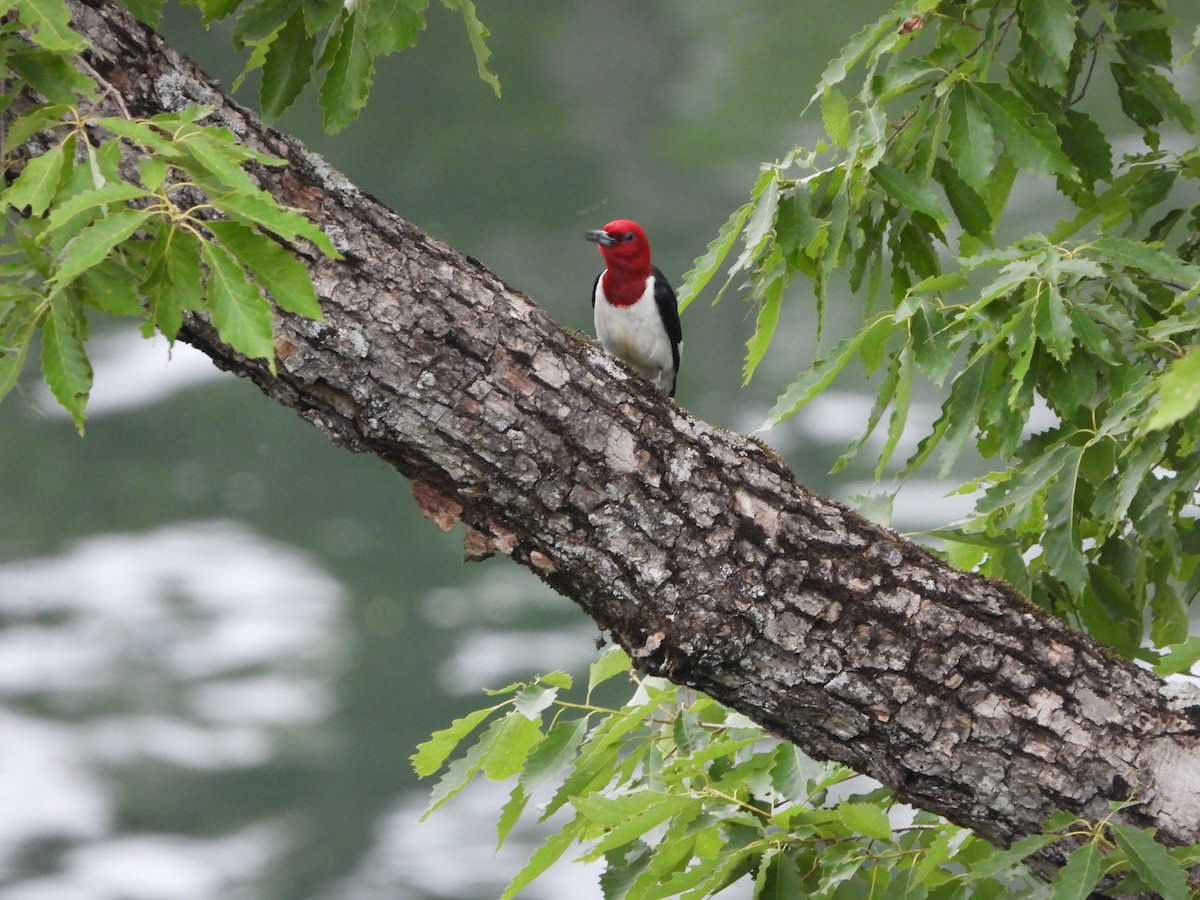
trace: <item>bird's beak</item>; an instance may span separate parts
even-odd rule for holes
[[[603,246],[609,246],[613,245],[617,242],[616,238],[611,235],[607,232],[603,230],[592,230],[585,233],[585,239],[589,241],[595,242]]]

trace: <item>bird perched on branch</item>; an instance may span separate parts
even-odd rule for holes
[[[650,245],[641,226],[631,220],[614,220],[601,229],[587,232],[584,237],[598,244],[607,267],[594,282],[592,300],[597,337],[603,347],[669,396],[674,397],[682,343],[682,333],[675,294],[662,272],[651,263]]]

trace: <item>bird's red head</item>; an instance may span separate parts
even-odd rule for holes
[[[637,223],[630,220],[619,219],[609,223],[601,230],[588,232],[585,237],[596,242],[609,270],[617,271],[626,276],[643,279],[649,276],[651,269],[650,246],[644,231]]]

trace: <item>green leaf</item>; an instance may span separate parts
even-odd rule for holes
[[[500,720],[496,720],[481,736],[478,742],[471,747],[465,755],[453,761],[432,790],[429,804],[421,817],[422,822],[433,812],[458,794],[473,780],[480,770],[480,760],[493,738]]]
[[[875,481],[882,479],[886,466],[899,442],[907,422],[913,389],[915,365],[911,341],[906,343],[897,358],[897,374],[896,385],[893,397],[893,412],[889,422],[888,432],[884,445],[881,449],[874,473]]]
[[[962,874],[962,880],[968,883],[990,878],[1020,863],[1034,853],[1059,840],[1060,836],[1056,834],[1037,834],[1025,837],[1013,843],[1008,849],[996,852],[990,856],[975,863]]]
[[[248,279],[247,274],[231,253],[222,246],[206,241],[201,246],[201,256],[209,271],[206,286],[206,301],[221,340],[248,357],[267,360],[270,366],[274,367],[274,346],[271,307],[256,286]]]
[[[356,9],[343,18],[337,30],[329,37],[327,46],[322,54],[322,63],[329,67],[319,91],[319,102],[324,112],[324,128],[332,133],[342,130],[357,117],[366,102],[374,72],[374,61],[367,44],[364,16]]]
[[[1073,446],[1067,453],[1057,477],[1046,491],[1046,532],[1043,539],[1046,553],[1046,563],[1052,572],[1073,590],[1082,590],[1087,579],[1087,559],[1080,548],[1079,528],[1075,521],[1075,488],[1079,480],[1079,462],[1084,454],[1083,446]]]
[[[607,829],[603,837],[590,847],[582,858],[586,861],[595,860],[610,850],[628,844],[669,819],[689,808],[702,806],[702,801],[693,797],[649,791],[638,791],[610,799],[596,796],[574,798],[571,803],[588,820]]]
[[[327,256],[336,259],[342,258],[323,231],[300,212],[296,210],[279,206],[271,195],[261,191],[250,194],[230,194],[212,197],[210,201],[212,205],[229,216],[260,227],[278,235],[285,240],[292,241],[298,236],[310,241]]]
[[[491,86],[497,99],[501,92],[499,78],[487,67],[491,54],[486,44],[486,39],[489,34],[488,30],[478,19],[474,3],[470,0],[443,0],[444,5],[450,9],[457,9],[461,12],[471,46],[475,56],[479,76],[483,81]]]
[[[1077,17],[1072,0],[1039,0],[1033,3],[1022,3],[1019,7],[1023,29],[1023,35],[1027,35],[1041,47],[1050,64],[1045,70],[1038,73],[1040,81],[1057,90],[1065,90],[1067,86],[1067,75],[1075,42],[1075,32]]]
[[[414,44],[418,34],[425,26],[425,11],[429,0],[375,0],[367,7],[368,23],[368,43],[372,54],[379,55],[400,51]]]
[[[70,104],[41,104],[34,107],[12,121],[6,130],[4,136],[4,146],[8,149],[17,148],[39,132],[63,125],[63,119],[71,109]]]
[[[315,46],[315,36],[307,31],[302,11],[297,11],[290,17],[271,42],[264,58],[260,88],[260,102],[263,114],[269,120],[274,120],[290,107],[311,79],[313,57]]]
[[[8,327],[0,335],[0,401],[14,388],[23,367],[36,326],[36,321],[32,315],[23,316],[14,327]]]
[[[87,39],[70,27],[71,14],[67,5],[59,0],[18,0],[17,5],[22,23],[32,28],[34,39],[39,45],[49,50],[70,53],[78,53],[89,47]]]
[[[778,324],[782,302],[782,297],[786,278],[777,272],[762,289],[763,298],[760,303],[755,324],[755,331],[747,343],[747,353],[743,369],[743,385],[748,384],[770,344]]]
[[[94,222],[65,244],[53,282],[55,291],[61,290],[86,270],[99,264],[120,244],[128,239],[157,214],[147,209],[123,209]]]
[[[530,797],[526,792],[522,782],[518,782],[511,791],[509,800],[502,809],[497,824],[497,851],[501,848],[527,805]]]
[[[587,733],[588,720],[584,718],[570,720],[560,720],[553,725],[527,759],[520,775],[521,782],[531,789],[559,778],[565,773],[578,752],[580,746]]]
[[[58,293],[51,301],[49,311],[42,321],[43,338],[41,359],[42,369],[46,382],[56,399],[70,414],[77,429],[82,435],[85,408],[92,384],[93,373],[84,349],[86,327],[77,298]]]
[[[1153,277],[1168,281],[1179,282],[1190,287],[1200,279],[1200,268],[1186,263],[1157,245],[1119,237],[1105,236],[1091,242],[1086,248],[1090,256],[1110,265],[1138,269]]]
[[[232,13],[238,6],[241,0],[192,0],[201,11],[203,23],[207,25]]]
[[[76,194],[56,205],[49,215],[47,233],[52,233],[70,223],[73,218],[83,212],[91,212],[115,203],[123,203],[128,201],[152,196],[149,192],[137,185],[124,181],[113,181],[102,187]]]
[[[614,645],[607,648],[600,657],[590,665],[589,672],[588,691],[589,695],[597,686],[614,677],[629,671],[632,663],[628,654],[620,646]]]
[[[533,748],[542,738],[540,719],[535,721],[515,711],[504,718],[490,745],[481,758],[481,769],[484,775],[493,780],[501,781],[519,773]]]
[[[681,313],[709,282],[727,256],[755,206],[752,201],[740,207],[726,222],[719,231],[717,236],[708,246],[704,255],[698,258],[690,271],[686,274],[678,296],[679,308]]]
[[[161,16],[161,10],[165,0],[124,0],[124,4],[133,15],[143,22],[153,27],[157,27]]]
[[[1170,652],[1162,656],[1154,668],[1154,672],[1161,677],[1189,671],[1200,658],[1200,636],[1189,638],[1185,641],[1170,648]]]
[[[28,161],[15,181],[0,194],[0,202],[20,212],[27,206],[30,210],[30,214],[36,216],[44,214],[52,201],[62,179],[67,160],[63,143],[58,143],[41,155]]]
[[[449,727],[434,732],[430,739],[418,745],[416,751],[410,758],[414,772],[423,779],[437,771],[455,750],[464,738],[500,706],[493,706],[487,708],[476,710],[463,717],[454,720]]]
[[[1135,872],[1159,895],[1166,900],[1186,900],[1190,895],[1186,868],[1155,840],[1151,832],[1119,823],[1109,823],[1117,844],[1127,856]]]
[[[842,803],[837,808],[838,816],[842,823],[853,832],[875,840],[888,841],[892,840],[892,831],[889,819],[880,807],[869,803]]]
[[[926,214],[939,223],[945,223],[946,217],[938,199],[929,187],[917,179],[884,163],[880,163],[871,170],[872,177],[889,195],[899,203],[901,210],[913,210]]]
[[[831,353],[815,362],[808,372],[790,386],[770,410],[766,421],[759,430],[766,430],[791,417],[825,389],[857,353],[868,339],[876,339],[890,332],[895,323],[891,316],[880,316],[870,323],[855,335],[840,342]]]
[[[1096,842],[1089,842],[1075,849],[1068,858],[1067,862],[1057,873],[1053,883],[1052,900],[1087,900],[1099,881],[1101,860],[1101,851]]]
[[[1061,149],[1061,142],[1054,128],[1045,116],[1037,112],[1023,99],[1000,84],[989,82],[970,82],[971,90],[1001,143],[1014,158],[1020,167],[1044,174],[1058,174],[1074,178],[1075,170]]]
[[[562,856],[575,840],[583,817],[577,816],[575,820],[566,826],[559,832],[550,836],[542,847],[535,852],[525,866],[513,879],[501,896],[500,900],[511,900]]]
[[[850,142],[851,135],[850,114],[849,104],[844,94],[832,85],[828,85],[821,96],[821,112],[826,131],[835,146],[840,149],[845,149]]]
[[[319,321],[324,318],[308,270],[293,254],[268,237],[254,229],[234,221],[212,221],[205,225],[271,296],[282,309]]]
[[[1147,431],[1165,428],[1194,413],[1200,405],[1200,347],[1194,347],[1188,354],[1175,360],[1155,381],[1156,403],[1146,424]]]

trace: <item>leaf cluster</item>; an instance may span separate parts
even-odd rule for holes
[[[411,47],[425,25],[428,0],[356,0],[344,3],[328,0],[190,0],[200,11],[205,24],[232,18],[234,45],[250,51],[244,70],[234,85],[235,90],[251,71],[261,71],[259,94],[261,113],[273,120],[289,108],[319,73],[318,98],[326,131],[337,132],[353,122],[365,106],[374,76],[376,58]],[[490,52],[486,45],[487,29],[478,18],[473,0],[443,0],[444,7],[461,15],[476,60],[479,77],[499,95],[500,83],[488,64]],[[132,13],[155,25],[165,0],[125,0]]]
[[[4,136],[3,159],[6,171],[20,171],[0,193],[0,277],[0,399],[12,389],[39,332],[41,369],[50,390],[81,431],[93,375],[85,347],[90,313],[141,317],[146,334],[160,332],[173,341],[187,312],[207,313],[224,341],[246,355],[274,362],[271,300],[284,310],[319,319],[322,314],[306,268],[289,246],[301,239],[328,256],[338,254],[323,232],[298,211],[281,206],[255,183],[245,164],[282,165],[283,161],[247,148],[226,128],[203,122],[212,110],[201,105],[149,118],[81,115],[78,99],[96,90],[91,80],[79,81],[69,58],[79,52],[81,38],[67,28],[67,7],[56,0],[16,3],[2,66],[6,77],[22,74],[22,55],[41,60],[40,80],[29,82],[46,101],[30,105],[13,118]],[[6,110],[23,96],[20,79],[0,100]]]
[[[514,783],[497,822],[497,842],[502,845],[523,815],[532,813],[555,829],[508,886],[503,898],[513,898],[573,848],[578,860],[605,863],[600,882],[606,900],[708,897],[741,880],[756,897],[950,898],[1015,896],[1086,897],[1102,879],[1121,879],[1118,893],[1153,891],[1170,900],[1188,897],[1186,869],[1200,859],[1198,848],[1169,850],[1154,841],[1153,833],[1115,821],[1124,804],[1114,804],[1114,816],[1100,823],[1086,823],[1070,815],[1055,816],[1044,833],[1025,838],[1004,851],[932,815],[897,808],[887,790],[873,790],[842,765],[818,763],[707,697],[693,695],[660,679],[637,676],[622,649],[612,648],[593,664],[582,703],[563,698],[573,679],[562,671],[491,692],[499,701],[462,717],[418,747],[411,760],[418,776],[441,772],[426,817],[479,777]],[[1021,863],[1054,843],[1063,847],[1068,860],[1049,889],[1035,881]],[[593,700],[597,687],[619,676],[629,682],[630,696],[620,706],[601,706]]]
[[[821,114],[826,136],[812,149],[798,148],[762,172],[749,202],[736,211],[686,278],[681,300],[690,302],[733,256],[726,284],[743,276],[758,317],[745,362],[749,379],[770,345],[788,284],[799,275],[816,295],[820,334],[834,274],[845,273],[850,290],[865,298],[866,324],[828,349],[780,395],[765,425],[782,423],[856,366],[877,380],[877,398],[863,432],[837,461],[836,470],[869,451],[875,480],[903,480],[931,468],[943,479],[969,446],[998,468],[963,487],[979,499],[970,520],[935,534],[954,562],[1009,581],[1034,599],[1130,656],[1148,640],[1162,648],[1187,639],[1188,609],[1200,591],[1200,536],[1192,504],[1200,484],[1200,295],[1197,115],[1174,86],[1173,70],[1191,63],[1192,50],[1175,58],[1169,0],[917,0],[899,5],[857,35],[827,68],[810,102]],[[941,413],[906,461],[893,460],[921,390],[941,396]],[[1036,232],[1010,213],[1015,187],[1054,198],[1062,217]],[[1119,111],[1130,133],[1118,144],[1108,119]]]

